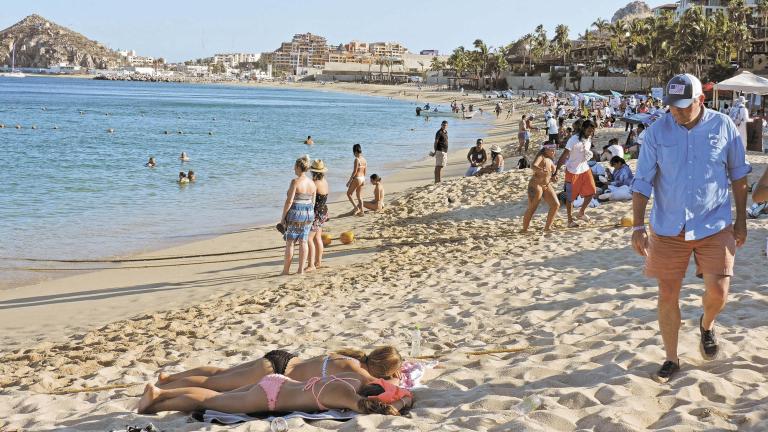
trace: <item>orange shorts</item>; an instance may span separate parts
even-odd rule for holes
[[[701,278],[703,274],[711,274],[723,276],[733,276],[733,270],[736,247],[732,226],[729,226],[718,233],[699,240],[685,241],[683,232],[677,236],[660,236],[653,232],[650,233],[648,253],[645,271],[647,276],[659,279],[666,278],[683,279],[686,273],[691,254],[693,253],[696,265],[696,275]]]
[[[575,174],[571,173],[566,170],[565,177],[565,183],[566,197],[571,203],[579,196],[585,197],[594,195],[596,192],[596,188],[591,169],[579,174]]]

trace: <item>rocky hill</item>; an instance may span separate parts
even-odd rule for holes
[[[621,19],[631,21],[640,18],[644,18],[652,15],[652,9],[643,1],[632,1],[624,7],[618,10],[612,17],[611,22],[614,23]]]
[[[0,65],[11,65],[11,49],[15,44],[16,50],[15,57],[16,67],[34,67],[45,68],[63,63],[81,66],[85,68],[104,68],[116,66],[121,64],[121,57],[114,51],[107,48],[103,45],[67,28],[56,24],[38,15],[30,15],[14,25],[0,32]]]

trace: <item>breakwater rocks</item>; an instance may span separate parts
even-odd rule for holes
[[[177,83],[209,83],[232,82],[238,81],[234,78],[216,77],[193,77],[178,75],[166,76],[142,74],[135,74],[120,75],[114,74],[101,74],[94,77],[95,80],[124,81],[156,82]]]

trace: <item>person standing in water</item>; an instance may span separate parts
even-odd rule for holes
[[[357,216],[361,216],[364,214],[362,198],[362,190],[364,186],[367,166],[367,162],[362,153],[362,149],[360,144],[354,144],[353,149],[353,153],[355,157],[352,174],[346,185],[348,186],[347,195],[348,199],[353,206],[353,215]],[[356,195],[357,203],[353,198],[354,193]]]

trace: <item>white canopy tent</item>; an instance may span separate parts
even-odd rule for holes
[[[738,75],[714,85],[714,93],[715,105],[718,101],[718,94],[719,90],[740,92],[749,94],[768,95],[768,79],[754,74],[748,71],[743,71]]]

